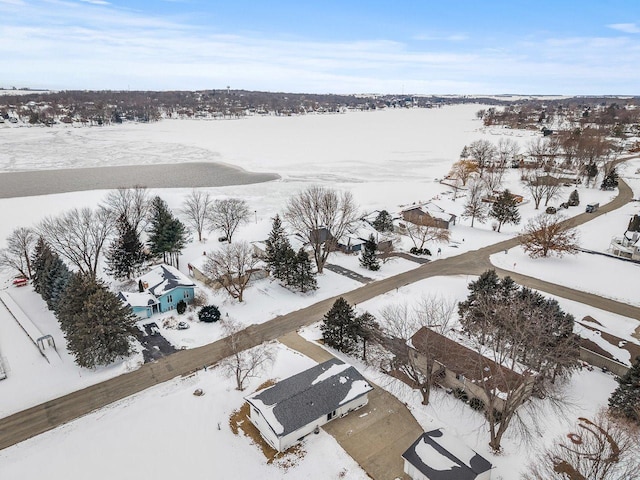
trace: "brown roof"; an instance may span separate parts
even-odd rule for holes
[[[523,384],[523,376],[506,367],[502,366],[471,349],[425,327],[423,327],[415,333],[411,339],[414,348],[419,352],[431,352],[435,360],[451,371],[464,377],[471,382],[482,385],[484,381],[489,389],[496,389],[503,392],[512,391]]]

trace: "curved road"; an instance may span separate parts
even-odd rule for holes
[[[181,375],[186,375],[206,365],[214,364],[231,353],[225,341],[221,339],[211,344],[192,349],[179,351],[152,364],[146,364],[137,370],[27,409],[0,420],[0,450],[44,432],[119,400]],[[515,238],[456,256],[435,261],[399,275],[371,283],[341,295],[352,304],[357,304],[411,283],[435,276],[465,274],[479,274],[492,267],[489,261],[490,255],[518,245],[520,239]],[[242,348],[250,348],[268,340],[274,340],[283,335],[320,320],[329,309],[337,297],[333,297],[258,325],[253,325],[244,330],[241,339]],[[511,272],[499,272],[513,277],[518,283],[566,298],[636,319],[640,321],[640,308],[515,273]],[[572,225],[579,225],[624,205],[632,199],[632,191],[625,182],[621,181],[619,187],[619,195],[610,203],[602,207],[594,214],[582,214],[566,221]]]

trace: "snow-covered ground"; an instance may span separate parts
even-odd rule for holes
[[[282,210],[288,198],[309,185],[320,184],[351,191],[364,212],[386,209],[393,213],[415,202],[436,199],[451,213],[460,214],[465,199],[452,200],[450,189],[433,180],[444,177],[466,143],[479,139],[497,140],[503,135],[518,141],[523,149],[536,133],[496,128],[487,129],[473,116],[481,105],[464,105],[431,110],[393,110],[304,117],[255,117],[231,121],[169,120],[147,125],[131,124],[101,128],[14,128],[6,124],[0,130],[0,171],[70,167],[208,161],[228,163],[251,170],[279,173],[282,180],[260,184],[204,189],[217,198],[233,196],[245,199],[254,212],[250,222],[237,230],[237,239],[265,240],[271,227],[271,217]],[[235,478],[250,476],[281,478],[284,472],[267,466],[244,440],[215,429],[241,402],[240,395],[216,373],[208,373],[191,380],[178,380],[162,385],[0,453],[0,471],[8,478],[29,478],[46,468],[50,478],[71,478],[67,465],[91,466],[99,479],[125,470],[130,477],[146,475],[153,469],[166,479],[182,473],[194,476],[235,465],[242,470]],[[62,366],[49,367],[12,319],[0,311],[0,353],[10,368],[8,378],[0,383],[0,409],[1,416],[135,368],[138,357],[95,372],[76,367],[65,350],[61,353]],[[227,315],[246,325],[261,322],[362,285],[352,280],[327,271],[319,277],[319,290],[305,295],[290,292],[268,278],[255,283],[245,292],[245,302],[237,305],[222,293],[208,296]],[[71,207],[95,206],[105,197],[105,190],[0,200],[0,248],[15,227],[36,225],[46,215],[56,215]],[[431,417],[439,426],[446,423],[482,454],[487,454],[486,437],[477,414],[444,395],[425,410],[415,398],[408,402],[419,421],[428,427]],[[443,258],[485,246],[516,235],[523,226],[505,225],[500,233],[493,231],[490,222],[470,228],[470,220],[459,218],[449,245],[427,245],[434,254],[440,246]],[[336,472],[328,472],[320,460],[343,451],[320,436],[310,439],[305,459],[289,473],[291,477],[331,478],[347,467],[347,478],[361,478],[344,456],[335,462]],[[466,296],[466,277],[445,277],[417,283],[358,306],[374,311],[386,302],[411,301],[425,292],[439,292],[458,300]],[[569,423],[579,414],[591,414],[604,404],[614,386],[612,378],[597,372],[581,373],[572,379],[572,390],[583,402],[575,414],[567,415]],[[0,282],[45,333],[52,333],[60,350],[65,343],[55,320],[29,288],[16,289],[5,275]],[[221,326],[198,323],[191,312],[190,330],[161,329],[163,334],[177,347],[194,347],[221,337]],[[569,270],[561,265],[573,260],[587,268],[574,275],[587,290],[589,278],[602,278],[601,267],[582,255],[574,259],[568,257],[532,275],[548,275],[566,283]],[[355,256],[333,253],[329,261],[377,280],[418,266],[411,261],[394,259],[376,273],[362,270]],[[630,334],[633,321],[565,302],[561,305],[579,318],[589,314],[618,334]],[[505,480],[522,467],[527,453],[509,439],[504,456],[492,458]],[[191,242],[183,252],[181,270],[187,273],[187,263],[198,259],[203,253],[219,247],[217,232],[211,232],[203,243]],[[623,289],[638,275],[636,270],[606,277],[620,299],[636,299]],[[167,201],[170,207],[177,210],[189,191],[185,189],[151,190]],[[607,202],[615,193],[579,187],[581,203]],[[516,169],[508,170],[504,186],[527,197]],[[308,362],[283,354],[279,356],[292,373],[307,367]],[[582,232],[585,247],[594,238],[603,236],[608,226],[588,227]],[[513,249],[504,258],[525,274],[528,262]],[[549,414],[549,432],[560,432],[565,418]],[[519,208],[524,221],[538,213],[530,201]],[[190,394],[198,385],[208,393],[202,398]],[[561,199],[565,200],[573,188],[566,187]],[[412,245],[406,237],[401,242],[403,249]],[[271,376],[287,376],[276,368]],[[568,213],[579,214],[583,208],[572,208]],[[131,434],[122,439],[123,425]],[[162,316],[153,319],[162,324]]]
[[[276,462],[268,466],[260,449],[241,433],[235,436],[229,426],[229,416],[242,405],[244,396],[253,391],[265,380],[286,378],[314,365],[310,359],[280,346],[277,350],[277,359],[271,370],[260,379],[253,379],[244,393],[235,390],[234,380],[226,378],[218,368],[198,372],[195,376],[173,380],[111,405],[63,426],[0,452],[0,469],[3,479],[27,479],[45,476],[51,479],[88,478],[95,480],[110,480],[114,478],[218,478],[235,479],[256,478],[267,479],[300,478],[323,480],[329,478],[364,480],[368,477],[353,459],[349,457],[331,436],[322,431],[305,439],[302,447],[304,454],[285,458],[293,464],[287,468]],[[202,389],[205,395],[193,396],[195,389]]]

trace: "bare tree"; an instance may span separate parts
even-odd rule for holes
[[[473,227],[476,219],[482,224],[486,221],[488,213],[488,204],[483,201],[484,188],[480,180],[470,182],[467,194],[467,200],[461,217],[471,218],[471,227]]]
[[[484,173],[484,169],[492,164],[496,155],[496,150],[494,145],[490,141],[484,140],[476,140],[469,145],[468,150],[470,155],[477,163],[480,174],[481,177]]]
[[[236,389],[240,391],[244,390],[246,383],[248,379],[258,377],[271,366],[275,358],[275,353],[273,347],[268,344],[263,344],[246,350],[243,344],[242,337],[246,334],[238,322],[231,320],[226,320],[223,325],[223,329],[226,337],[224,340],[231,353],[230,356],[224,359],[220,362],[220,366],[227,375],[234,378],[236,382]]]
[[[215,200],[210,210],[208,221],[212,229],[217,229],[221,230],[228,243],[231,243],[233,235],[240,224],[248,220],[250,213],[247,202],[244,200],[236,198],[227,198],[229,199]]]
[[[529,465],[530,471],[523,476],[523,480],[632,480],[637,478],[640,467],[640,450],[638,446],[640,439],[637,431],[615,420],[603,413],[599,413],[593,420],[581,417],[572,432],[558,439]]]
[[[104,208],[100,207],[95,210],[88,208],[79,209],[75,208],[57,217],[47,217],[38,226],[38,232],[55,252],[68,260],[82,273],[95,278],[103,248],[107,239],[113,230],[114,220],[111,212]]]
[[[144,230],[149,220],[151,203],[147,189],[143,186],[136,186],[133,188],[120,188],[109,192],[104,201],[104,207],[112,212],[114,218],[118,218],[123,214],[139,236]]]
[[[542,178],[539,171],[535,170],[532,170],[523,175],[523,182],[526,187],[529,191],[534,202],[535,209],[539,209],[539,205],[544,197],[547,188],[546,183]]]
[[[422,249],[426,243],[431,241],[438,242],[448,242],[450,237],[450,232],[448,229],[437,227],[432,219],[426,216],[416,214],[414,215],[410,215],[407,219],[407,232],[413,243],[416,248]]]
[[[202,234],[208,223],[209,211],[212,205],[212,201],[209,193],[206,193],[199,190],[193,189],[184,201],[180,211],[184,217],[186,222],[195,229],[198,235],[198,241],[202,242]]]
[[[476,360],[473,364],[474,385],[482,390],[485,402],[485,417],[489,426],[490,438],[489,446],[495,451],[500,451],[502,437],[512,425],[524,440],[539,432],[539,426],[535,421],[540,415],[540,409],[553,407],[561,410],[566,404],[562,382],[556,379],[566,380],[577,366],[579,352],[576,336],[573,332],[574,318],[562,311],[557,302],[527,288],[519,288],[509,276],[499,280],[494,270],[489,270],[469,285],[470,294],[467,299],[459,304],[460,323],[469,337],[468,344],[476,353]],[[546,399],[544,403],[527,401],[532,393]]]
[[[394,304],[385,306],[380,312],[383,319],[382,332],[374,337],[379,345],[383,347],[389,355],[382,357],[387,365],[380,365],[385,369],[401,373],[406,378],[421,392],[423,398],[422,403],[426,406],[430,400],[431,387],[436,381],[440,372],[436,365],[434,350],[428,347],[421,350],[420,361],[409,344],[412,336],[422,327],[426,327],[443,334],[450,330],[450,323],[456,309],[456,303],[440,296],[423,296],[416,305],[412,308],[405,304]]]
[[[506,168],[514,161],[520,150],[520,148],[517,142],[511,139],[502,138],[497,142],[496,154],[499,168]]]
[[[547,206],[550,201],[558,197],[562,190],[563,185],[559,177],[554,175],[549,174],[544,177],[545,189],[544,194],[545,204],[543,205]]]
[[[259,260],[253,254],[252,247],[246,242],[240,242],[236,243],[223,245],[220,250],[208,253],[204,269],[204,273],[214,281],[219,283],[227,292],[231,296],[238,299],[239,303],[243,301],[243,294],[251,278],[251,274]]]
[[[500,167],[488,167],[485,171],[482,177],[482,181],[483,181],[488,191],[491,192],[497,191],[501,189],[505,172],[505,169]]]
[[[478,167],[476,163],[472,161],[464,159],[462,159],[454,163],[449,174],[450,177],[461,181],[464,187],[467,183],[467,182],[472,175],[478,171]]]
[[[312,246],[318,273],[322,273],[324,266],[331,251],[336,248],[337,240],[342,237],[350,226],[358,220],[357,206],[350,192],[344,192],[340,193],[335,190],[320,186],[312,186],[289,199],[284,213],[284,217],[294,231]]]
[[[7,247],[0,250],[0,270],[11,270],[21,275],[26,278],[31,278],[32,274],[31,267],[31,252],[37,240],[35,232],[29,228],[19,227],[13,231],[7,239]]]
[[[546,257],[553,253],[560,257],[566,254],[577,254],[579,251],[579,236],[577,230],[566,223],[566,217],[560,215],[544,214],[544,213],[529,220],[524,228],[521,237],[521,243],[525,251],[532,258]]]

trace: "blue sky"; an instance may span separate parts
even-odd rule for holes
[[[226,87],[255,90],[326,93],[531,94],[597,95],[604,94],[640,95],[640,0],[448,1],[277,1],[131,0],[0,0],[0,86],[63,89],[205,89]]]

